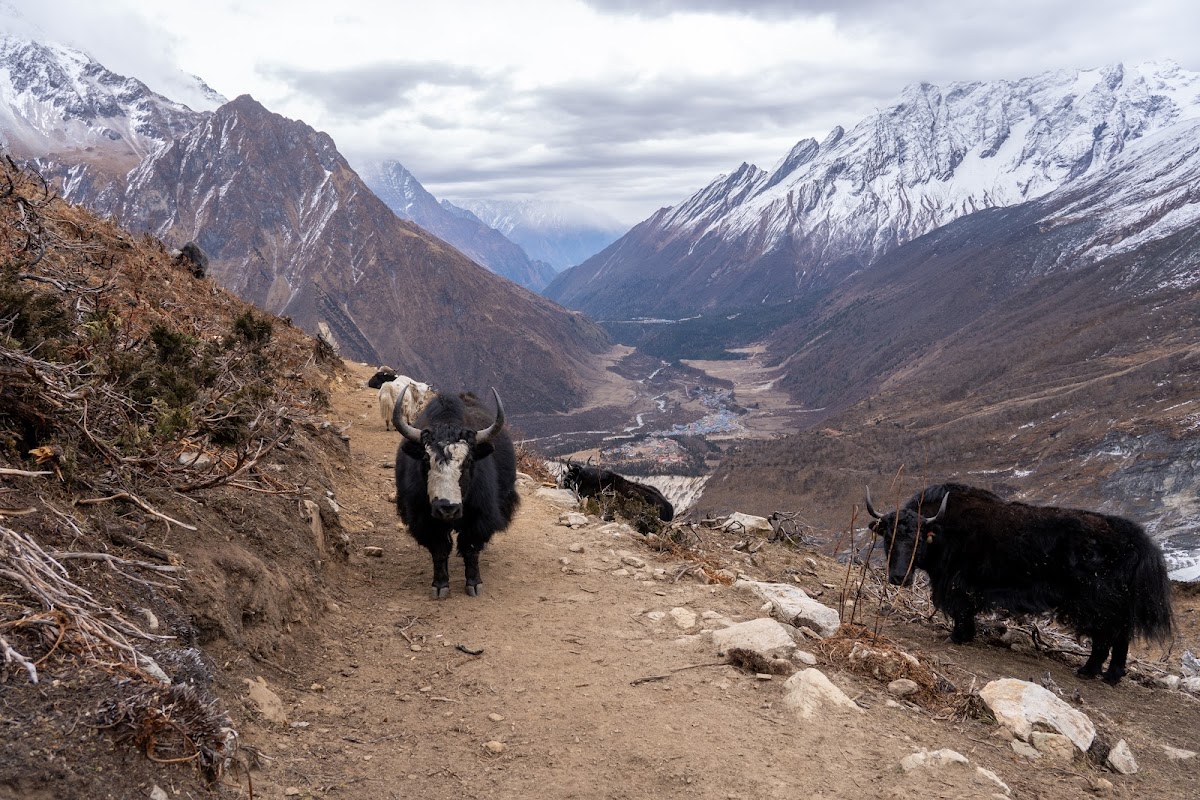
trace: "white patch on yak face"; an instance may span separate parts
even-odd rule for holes
[[[461,506],[462,500],[460,481],[465,460],[469,451],[469,444],[460,440],[441,448],[431,445],[426,446],[430,465],[427,486],[431,504],[438,500],[444,501]]]

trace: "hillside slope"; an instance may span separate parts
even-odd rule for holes
[[[270,112],[246,95],[220,108],[200,126],[155,153],[130,174],[127,189],[113,211],[126,224],[178,244],[195,239],[211,257],[213,278],[240,296],[273,313],[288,316],[310,333],[326,324],[347,357],[390,366],[438,385],[483,391],[495,385],[514,411],[561,411],[580,402],[595,354],[607,348],[607,337],[581,315],[566,310],[483,269],[440,240],[395,215],[359,178],[326,135]]]

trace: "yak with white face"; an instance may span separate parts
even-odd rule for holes
[[[497,409],[494,421],[473,394],[439,395],[423,410],[413,425],[403,418],[401,401],[395,405],[392,422],[403,437],[396,459],[397,510],[412,536],[431,553],[434,568],[433,597],[441,599],[449,595],[449,558],[456,534],[458,550],[464,560],[467,594],[477,596],[482,587],[478,557],[494,533],[507,528],[520,502],[516,489],[516,455],[511,439],[503,430],[504,412],[498,393],[493,389]]]

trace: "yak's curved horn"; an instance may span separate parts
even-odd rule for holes
[[[881,515],[875,510],[872,504],[870,495],[869,484],[866,488],[866,494],[865,503],[868,513],[875,519],[881,519]]]
[[[405,398],[412,384],[406,384],[393,410],[393,423],[398,431],[402,434],[405,439],[420,445],[423,431],[410,425],[404,418],[403,408]]]
[[[922,523],[925,525],[933,524],[944,512],[947,506],[949,495],[948,491],[944,496],[938,511],[936,514],[931,517],[926,518],[922,518]]]
[[[479,444],[487,443],[490,439],[500,432],[504,423],[504,411],[502,403],[497,391],[492,387],[493,394],[496,402],[497,409],[496,418],[492,425],[485,429],[478,431],[476,435],[476,443]]]

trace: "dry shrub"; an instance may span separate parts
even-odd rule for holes
[[[99,710],[98,721],[101,728],[112,730],[118,742],[132,745],[144,752],[150,760],[160,763],[193,763],[209,781],[219,780],[226,764],[237,747],[237,736],[228,717],[219,711],[216,701],[203,695],[201,690],[187,684],[143,687],[127,696],[106,702]]]
[[[863,626],[843,623],[834,635],[820,641],[816,646],[831,662],[852,673],[872,677],[885,684],[901,678],[907,678],[917,684],[919,690],[907,699],[923,707],[944,707],[948,701],[954,702],[958,690],[950,680],[892,640]]]

